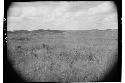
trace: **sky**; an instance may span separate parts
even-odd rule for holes
[[[18,3],[14,3],[10,8],[8,12],[7,21],[7,29],[11,31],[16,30],[32,30],[43,29],[48,30],[46,29],[55,30],[84,30],[99,29],[103,30],[104,29],[116,29],[118,28],[117,19],[117,13],[115,8],[111,2],[87,1],[80,1],[74,2],[76,1],[70,2],[64,2],[60,1],[56,2],[52,2],[48,1],[49,2],[40,2]]]

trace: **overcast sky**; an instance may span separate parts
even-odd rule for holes
[[[8,25],[8,30],[35,30],[39,29],[64,30],[76,30],[81,29],[79,30],[102,29],[116,29],[118,28],[117,23],[117,13],[112,3],[108,2],[92,2],[84,1],[78,2],[78,1],[76,2],[48,2],[22,3],[14,3],[8,12],[8,22],[7,27]]]

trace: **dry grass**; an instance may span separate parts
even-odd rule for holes
[[[94,81],[90,79],[94,79],[96,82],[99,78],[99,77],[104,70],[106,66],[108,58],[113,57],[117,58],[116,54],[117,48],[117,30],[113,30],[97,31],[99,30],[93,31],[62,31],[64,32],[58,31],[47,31],[41,30],[43,31],[21,32],[8,32],[8,45],[7,43],[8,54],[11,61],[16,70],[20,70],[19,74],[20,73],[29,81],[57,81],[61,82],[82,81]],[[98,71],[98,76],[97,74]],[[94,76],[95,78],[92,77]]]

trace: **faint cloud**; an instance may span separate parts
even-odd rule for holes
[[[112,4],[108,2],[104,2],[104,3],[97,6],[89,9],[88,12],[89,15],[97,14],[104,13],[112,11],[113,7],[112,9]]]
[[[28,27],[29,28],[26,28],[31,30],[43,28],[44,29],[63,29],[67,30],[69,29],[74,30],[81,29],[85,30],[83,29],[90,29],[97,28],[98,25],[99,27],[101,23],[100,23],[103,18],[101,14],[106,12],[110,12],[111,9],[109,3],[106,3],[106,2],[95,7],[91,8],[84,10],[86,9],[82,9],[78,11],[74,12],[70,12],[69,10],[71,7],[70,3],[65,2],[61,2],[56,6],[48,5],[30,6],[22,7],[23,14],[17,19],[16,18],[11,18],[11,20],[13,19],[13,22],[16,22],[16,20],[19,20],[20,24],[22,20],[22,26]],[[106,21],[111,19],[109,18],[115,18],[113,17],[106,17],[104,20]]]

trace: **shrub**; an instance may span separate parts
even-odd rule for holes
[[[47,50],[47,54],[55,53],[54,52],[54,51],[56,48],[56,46],[52,46],[51,44],[51,46],[43,43],[42,46],[43,48]]]

